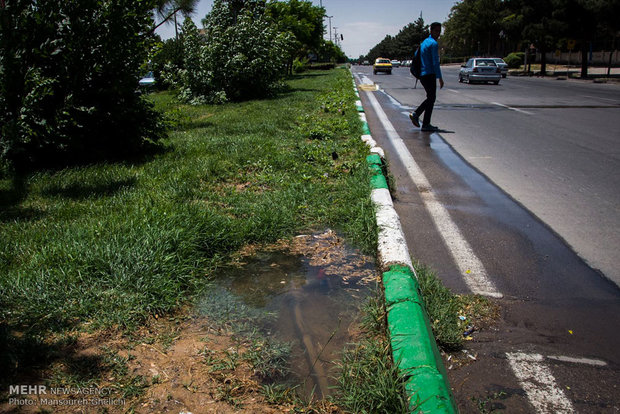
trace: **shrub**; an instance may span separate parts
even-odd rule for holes
[[[306,71],[308,68],[308,58],[305,58],[301,59],[297,58],[293,61],[293,65],[292,67],[293,73],[300,73]]]
[[[522,52],[514,52],[507,55],[504,59],[507,64],[509,68],[518,68],[523,64],[524,58],[524,53]]]
[[[149,0],[68,0],[57,2],[26,0],[8,0],[0,8],[0,143],[0,161],[17,169],[112,157],[116,158],[142,151],[145,146],[160,138],[162,131],[157,114],[141,96],[137,85],[141,65],[147,57],[152,5]]]
[[[216,103],[232,100],[236,101],[267,96],[277,89],[279,80],[283,77],[287,58],[290,54],[292,39],[291,34],[278,32],[270,24],[264,14],[265,0],[248,1],[241,10],[236,10],[234,3],[215,0],[212,10],[203,22],[205,26],[205,37],[199,35],[192,21],[186,18],[183,28],[185,68],[181,76],[181,99],[192,102],[211,102]]]

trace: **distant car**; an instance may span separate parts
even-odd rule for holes
[[[364,60],[362,63],[362,65],[366,66],[370,65],[370,62],[368,60]]]
[[[401,66],[403,66],[407,67],[411,66],[412,61],[410,60],[403,60]]]
[[[144,77],[139,80],[139,84],[140,86],[149,87],[154,86],[156,80],[155,80],[153,72],[148,72]]]
[[[391,63],[393,67],[399,67],[401,66],[401,62],[398,60],[391,60]]]
[[[376,74],[375,75],[379,72],[384,72],[388,74],[391,74],[392,70],[392,64],[390,60],[385,58],[377,58],[373,66],[373,74]]]
[[[508,66],[506,62],[501,58],[492,58],[495,62],[498,67],[500,68],[502,77],[505,78],[507,77],[508,70]]]
[[[492,58],[470,58],[466,64],[461,66],[459,74],[459,82],[467,81],[468,83],[481,82],[491,82],[498,85],[502,76],[501,70]]]

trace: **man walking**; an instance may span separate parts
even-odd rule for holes
[[[439,129],[431,124],[431,118],[434,105],[436,98],[436,79],[439,79],[440,88],[443,88],[444,84],[441,74],[437,40],[440,36],[441,32],[441,23],[435,22],[430,25],[430,34],[428,38],[424,40],[420,46],[421,68],[421,72],[420,81],[426,92],[426,98],[415,111],[409,115],[412,122],[416,127],[420,127],[419,116],[424,113],[421,131],[435,132]]]

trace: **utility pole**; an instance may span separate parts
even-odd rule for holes
[[[331,19],[334,17],[332,16],[326,16],[329,20],[329,38],[331,41],[332,37],[332,34]]]
[[[334,26],[334,44],[337,45],[338,45],[337,34],[337,28],[338,27]]]

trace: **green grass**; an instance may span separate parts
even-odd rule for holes
[[[310,73],[288,80],[289,89],[276,98],[216,106],[191,106],[178,104],[168,92],[152,95],[157,108],[165,112],[173,128],[163,152],[140,162],[111,163],[40,172],[12,180],[0,179],[0,349],[55,331],[66,331],[88,325],[94,328],[116,326],[132,328],[153,314],[164,314],[179,307],[201,289],[230,254],[247,243],[270,242],[310,229],[331,227],[343,232],[353,244],[367,252],[375,252],[376,230],[368,187],[368,174],[364,160],[368,150],[360,140],[361,124],[355,110],[350,75],[345,69]]]
[[[393,363],[387,332],[385,309],[383,294],[377,292],[377,296],[369,298],[362,310],[363,317],[361,326],[364,332],[359,341],[353,344],[344,351],[339,366],[339,374],[337,378],[337,392],[334,401],[348,412],[363,413],[409,413],[409,406],[405,391],[406,373],[399,371],[398,367]]]
[[[453,351],[462,349],[465,338],[463,334],[469,325],[478,329],[491,323],[498,318],[499,307],[487,298],[479,295],[456,295],[446,288],[429,267],[416,263],[415,268],[421,292],[430,321],[432,330],[438,345],[445,351]],[[461,320],[459,316],[466,318]]]

